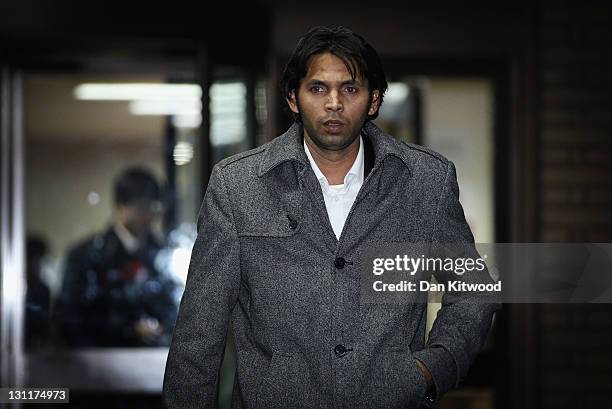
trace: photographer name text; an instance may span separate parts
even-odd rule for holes
[[[382,281],[373,281],[373,290],[377,292],[425,292],[429,291],[446,292],[489,292],[493,291],[497,292],[501,292],[502,288],[502,282],[490,283],[468,283],[460,280],[450,281],[443,283],[433,283],[423,280],[416,282],[404,280],[396,283],[385,283]]]

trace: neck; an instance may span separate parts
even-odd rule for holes
[[[356,159],[359,150],[360,138],[356,138],[347,148],[337,151],[333,151],[322,149],[316,145],[305,132],[304,138],[313,159],[326,178],[330,185],[338,185],[344,183],[344,179],[346,175],[351,168]]]

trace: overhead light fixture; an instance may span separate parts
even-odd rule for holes
[[[201,102],[198,98],[197,100],[137,100],[129,102],[129,109],[132,114],[137,115],[187,115],[191,116],[200,115],[202,107]]]
[[[200,100],[202,95],[202,90],[199,84],[175,84],[153,83],[85,83],[77,86],[73,92],[76,99],[83,100],[111,101],[150,100]]]
[[[165,116],[172,116],[172,122],[175,127],[184,128],[196,128],[200,126],[202,121],[201,113],[202,107],[201,99],[202,95],[202,88],[196,84],[135,83],[85,83],[77,86],[73,91],[75,98],[80,100],[99,101],[125,101],[129,102],[128,108],[131,114],[136,115]]]

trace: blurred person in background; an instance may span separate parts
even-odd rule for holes
[[[60,294],[55,308],[54,317],[63,335],[65,343],[70,346],[157,346],[168,345],[176,316],[175,281],[157,268],[155,260],[162,247],[159,241],[151,231],[152,225],[161,212],[160,188],[154,177],[146,170],[134,168],[125,171],[117,178],[114,187],[114,199],[115,203],[112,221],[106,230],[80,242],[69,250]]]

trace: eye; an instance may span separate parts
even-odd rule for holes
[[[346,92],[349,93],[355,93],[359,90],[356,87],[352,86],[346,86],[345,89]]]
[[[311,86],[310,89],[311,92],[316,93],[324,92],[324,88],[323,87],[318,85],[313,85],[315,86]]]

